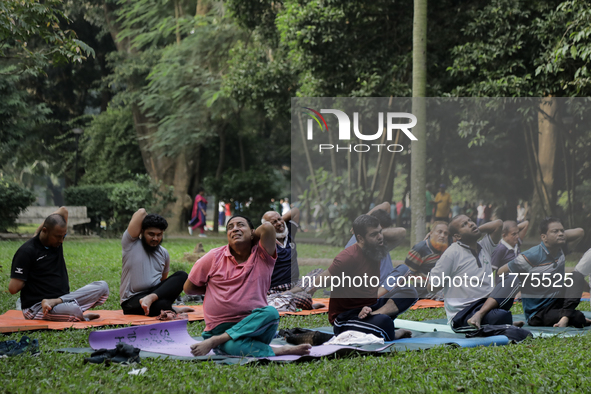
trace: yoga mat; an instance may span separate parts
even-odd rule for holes
[[[10,310],[0,316],[0,332],[4,333],[35,330],[41,329],[62,330],[69,328],[80,329],[110,325],[140,325],[157,324],[162,322],[153,317],[137,315],[124,315],[122,310],[96,310],[92,309],[87,312],[98,313],[101,318],[87,322],[56,322],[45,320],[29,320],[25,319],[21,311],[15,310]],[[323,303],[326,307],[313,310],[308,310],[297,312],[280,312],[280,316],[289,315],[303,315],[322,314],[328,312],[329,299],[325,298],[313,299],[313,303]],[[190,305],[196,311],[187,313],[189,321],[204,321],[203,305]]]
[[[146,326],[142,326],[90,332],[89,341],[91,348],[96,350],[103,348],[110,349],[115,348],[118,343],[124,343],[129,344],[143,351],[181,357],[192,357],[190,350],[190,345],[200,342],[191,337],[187,331],[187,321],[182,320],[178,321],[167,322]],[[353,351],[364,349],[349,346],[326,345],[313,347],[309,355],[304,357],[319,358],[333,354],[344,349],[349,349]],[[295,361],[305,356],[291,355],[263,358],[272,361]],[[392,344],[385,344],[377,348],[373,347],[366,351],[380,352],[388,348]],[[273,344],[272,347],[279,347],[283,345]],[[215,355],[212,350],[208,355]]]
[[[192,357],[190,346],[198,342],[187,333],[187,320],[178,320],[176,321],[166,322],[145,326],[129,327],[117,329],[96,331],[91,332],[89,336],[89,342],[91,347],[96,350],[103,348],[110,349],[115,348],[118,343],[125,343],[149,352],[171,355],[188,357]]]
[[[456,345],[460,347],[468,347],[489,346],[493,345],[498,346],[508,345],[509,341],[507,337],[503,335],[498,335],[498,336],[470,338],[461,339],[463,338],[454,339],[454,338],[434,338],[429,337],[411,338],[405,338],[394,341],[395,344],[402,344],[406,343],[413,344],[451,345]]]

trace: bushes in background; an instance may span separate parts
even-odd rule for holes
[[[76,206],[87,206],[87,216],[91,219],[90,227],[93,231],[100,232],[106,230],[110,233],[120,233],[125,230],[134,212],[143,207],[149,212],[153,212],[165,215],[164,208],[170,203],[175,201],[172,186],[164,186],[151,180],[148,175],[137,175],[135,179],[119,183],[113,183],[98,185],[90,185],[65,188],[65,199],[67,205]],[[101,229],[101,222],[106,223],[106,228]]]
[[[36,200],[35,194],[31,191],[12,182],[10,182],[0,178],[0,232],[5,232],[10,228],[14,227],[19,214],[23,211]]]

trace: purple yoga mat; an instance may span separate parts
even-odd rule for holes
[[[179,356],[192,357],[190,346],[195,343],[199,343],[187,333],[187,320],[178,320],[176,321],[166,322],[149,325],[131,327],[116,329],[96,331],[90,333],[89,338],[90,345],[94,350],[104,348],[110,349],[115,348],[118,343],[126,343],[142,350],[161,354]],[[356,348],[348,346],[326,345],[312,347],[309,357],[320,357],[329,355],[334,353],[341,349]],[[282,356],[268,357],[267,360],[280,361],[294,361],[303,356],[292,355]],[[214,355],[214,351],[210,351],[207,355]],[[378,350],[388,348],[389,344]],[[278,347],[274,345],[271,347]]]
[[[142,350],[169,355],[192,357],[190,346],[198,342],[190,336],[187,331],[187,320],[177,320],[175,321],[139,326],[108,330],[95,331],[90,333],[89,338],[90,345],[94,350],[104,348],[110,349],[115,348],[118,343],[126,343]]]

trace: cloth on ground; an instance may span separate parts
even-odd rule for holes
[[[359,345],[380,344],[384,344],[384,339],[371,334],[366,334],[361,332],[355,331],[346,331],[334,337],[325,344],[330,345]]]
[[[100,364],[104,363],[108,365],[112,362],[124,365],[129,365],[133,363],[140,363],[140,349],[124,343],[118,343],[114,349],[108,349],[102,348],[92,353],[90,357],[84,359],[84,364],[89,363]]]
[[[284,338],[287,343],[295,345],[305,344],[309,344],[313,346],[317,346],[321,345],[333,337],[332,333],[325,333],[320,331],[301,328],[294,328],[292,329],[281,329],[278,333],[279,336]]]
[[[499,335],[505,335],[508,339],[514,343],[520,342],[524,340],[529,337],[534,338],[531,332],[525,329],[514,326],[511,324],[505,324],[503,325],[486,325],[475,331],[465,334],[466,338],[481,337],[487,337]]]

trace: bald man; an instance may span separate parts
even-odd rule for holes
[[[301,286],[299,282],[299,270],[295,240],[295,236],[299,225],[299,220],[300,212],[298,208],[293,208],[281,216],[278,212],[272,211],[266,212],[261,220],[262,224],[269,223],[274,227],[276,234],[276,241],[277,259],[273,271],[271,279],[271,285],[267,294],[270,305],[288,310],[297,309],[310,310],[321,305],[313,305],[311,295],[306,292]],[[316,272],[307,273],[313,276]],[[278,295],[281,295],[280,299],[276,299]],[[315,270],[319,272],[323,270]]]
[[[26,319],[38,319],[73,322],[97,319],[100,315],[91,313],[84,315],[85,311],[93,307],[104,304],[109,294],[108,284],[104,281],[96,281],[70,293],[68,274],[65,263],[62,244],[66,236],[68,213],[65,207],[62,207],[46,218],[44,222],[39,228],[35,236],[23,244],[17,251],[13,258],[9,286],[9,290],[11,294],[21,293],[22,313]]]

